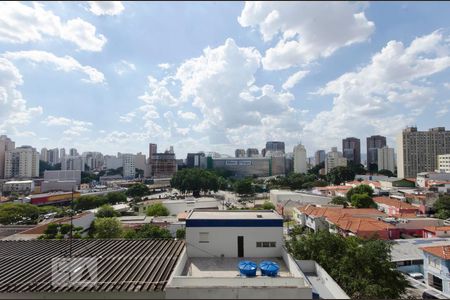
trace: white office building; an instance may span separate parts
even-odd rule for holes
[[[7,151],[12,151],[15,147],[15,142],[14,142],[5,135],[1,135],[0,138],[0,178],[4,178],[5,174],[5,156]]]
[[[39,176],[39,154],[36,149],[29,146],[22,146],[12,150],[6,151],[5,156],[5,178],[31,178]]]
[[[126,179],[131,179],[135,178],[135,167],[136,169],[135,160],[135,155],[133,154],[127,153],[123,153],[122,152],[121,157],[123,161],[123,177]]]
[[[438,169],[441,173],[442,172],[450,173],[450,154],[445,154],[443,155],[438,155]]]
[[[109,155],[105,155],[104,158],[104,168],[107,170],[111,169],[115,169],[119,168],[123,166],[123,159],[115,156]]]
[[[293,148],[294,168],[294,172],[297,173],[306,173],[307,171],[307,160],[306,162],[307,156],[305,147],[301,144],[298,145]]]
[[[395,159],[394,148],[384,147],[382,148],[378,148],[377,151],[377,158],[378,170],[389,170],[394,173],[395,169]]]
[[[327,175],[330,171],[332,169],[339,166],[347,166],[347,159],[343,156],[342,152],[338,151],[336,147],[332,147],[330,152],[328,152],[325,161],[325,170]]]

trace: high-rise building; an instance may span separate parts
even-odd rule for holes
[[[342,150],[343,156],[349,161],[353,162],[355,164],[360,164],[361,162],[360,139],[353,137],[349,137],[342,140]]]
[[[450,173],[450,154],[445,154],[443,155],[438,155],[438,170],[439,172],[443,172]]]
[[[57,148],[52,149],[48,150],[48,162],[53,165],[54,165],[60,162],[59,155],[59,149]]]
[[[257,148],[248,148],[246,152],[246,156],[249,157],[257,157],[259,156],[259,152]]]
[[[105,155],[104,158],[104,169],[108,170],[112,169],[116,169],[121,167],[123,166],[123,162],[122,158],[119,158],[115,156],[109,155]]]
[[[39,177],[39,154],[36,149],[29,146],[22,146],[11,150],[6,151],[5,156],[5,178],[28,178]]]
[[[307,160],[306,162],[307,156],[305,147],[301,144],[298,145],[293,148],[294,169],[294,173],[306,173],[307,171]]]
[[[123,165],[123,177],[127,179],[131,179],[135,178],[135,167],[136,169],[135,160],[135,156],[134,154],[126,153],[122,153]]]
[[[261,156],[264,157],[265,157],[266,153],[266,149],[264,147],[261,151]]]
[[[245,149],[236,149],[235,152],[235,157],[237,158],[241,157],[245,157],[246,156],[246,152]]]
[[[148,162],[151,174],[152,177],[157,178],[170,178],[176,173],[177,169],[176,157],[172,147],[171,152],[170,150],[163,153],[157,153],[157,145],[150,143],[149,146],[149,155]]]
[[[378,135],[372,135],[374,136],[367,137],[367,167],[370,171],[371,165],[376,164],[378,163],[378,159],[377,155],[378,151],[376,150],[386,146],[386,137]],[[381,170],[379,167],[377,169]]]
[[[103,154],[99,152],[83,152],[82,155],[85,163],[89,169],[90,170],[99,170],[103,168],[104,160]]]
[[[206,153],[200,152],[198,153],[189,153],[187,154],[186,165],[187,168],[198,168],[207,167],[202,165],[206,163],[205,154]]]
[[[85,170],[85,165],[84,158],[81,156],[65,156],[61,161],[61,170],[79,170],[84,172]]]
[[[280,141],[269,141],[267,142],[266,143],[266,148],[265,146],[266,152],[266,153],[270,151],[271,152],[282,152],[284,155],[285,151],[285,143]]]
[[[65,148],[61,148],[60,151],[60,156],[59,154],[60,157],[60,161],[66,154]]]
[[[5,156],[7,151],[10,151],[15,149],[15,142],[14,142],[9,138],[5,135],[1,135],[0,138],[0,178],[4,178],[5,176]]]
[[[40,160],[47,162],[48,162],[48,149],[44,147],[44,148],[41,149],[40,156]]]
[[[73,148],[72,147],[69,151],[69,155],[72,156],[77,156],[79,155],[77,149]]]
[[[326,155],[325,150],[319,150],[315,152],[315,157],[314,161],[315,165],[318,165],[324,162],[325,162]]]
[[[148,158],[149,160],[152,159],[152,156],[157,153],[157,144],[150,143],[149,146],[149,156]]]
[[[389,148],[385,146],[385,147],[377,149],[377,160],[378,170],[383,170],[381,169],[389,170],[394,173],[395,169],[395,167],[394,148]]]
[[[446,154],[450,153],[450,132],[443,127],[432,128],[427,131],[417,131],[417,127],[406,127],[397,137],[397,162],[398,176],[399,178],[410,177],[416,177],[417,173],[424,172],[434,172],[437,168],[437,163],[438,155]]]
[[[144,171],[144,177],[150,177],[150,171],[149,166],[147,163],[146,155],[140,152],[135,155],[135,164],[136,168]]]
[[[347,160],[343,155],[341,152],[337,151],[337,147],[332,147],[330,152],[328,152],[325,161],[325,171],[327,175],[330,171],[332,169],[339,166],[347,166]]]

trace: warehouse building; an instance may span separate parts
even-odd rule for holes
[[[207,169],[223,169],[232,172],[234,177],[265,177],[275,175],[284,175],[286,172],[286,164],[284,155],[279,157],[262,157],[218,158],[207,157]]]

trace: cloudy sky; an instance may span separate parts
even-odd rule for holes
[[[190,3],[180,2],[161,3],[107,2],[94,2],[0,3],[0,134],[7,134],[19,145],[28,144],[38,148],[75,147],[82,151],[99,151],[109,154],[119,152],[148,152],[148,142],[158,143],[160,151],[174,145],[177,157],[182,158],[189,152],[203,150],[232,154],[235,148],[264,147],[266,140],[284,140],[289,151],[299,141],[306,145],[309,156],[316,150],[340,146],[342,137],[355,136],[361,139],[364,148],[366,137],[373,134],[387,135],[390,146],[395,146],[394,136],[407,125],[416,125],[421,129],[450,125],[450,4],[416,2],[340,3],[201,2]]]

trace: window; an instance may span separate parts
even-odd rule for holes
[[[199,232],[199,243],[209,243],[209,232]]]
[[[256,247],[259,248],[272,248],[276,247],[276,242],[264,241],[266,242],[256,242]]]

